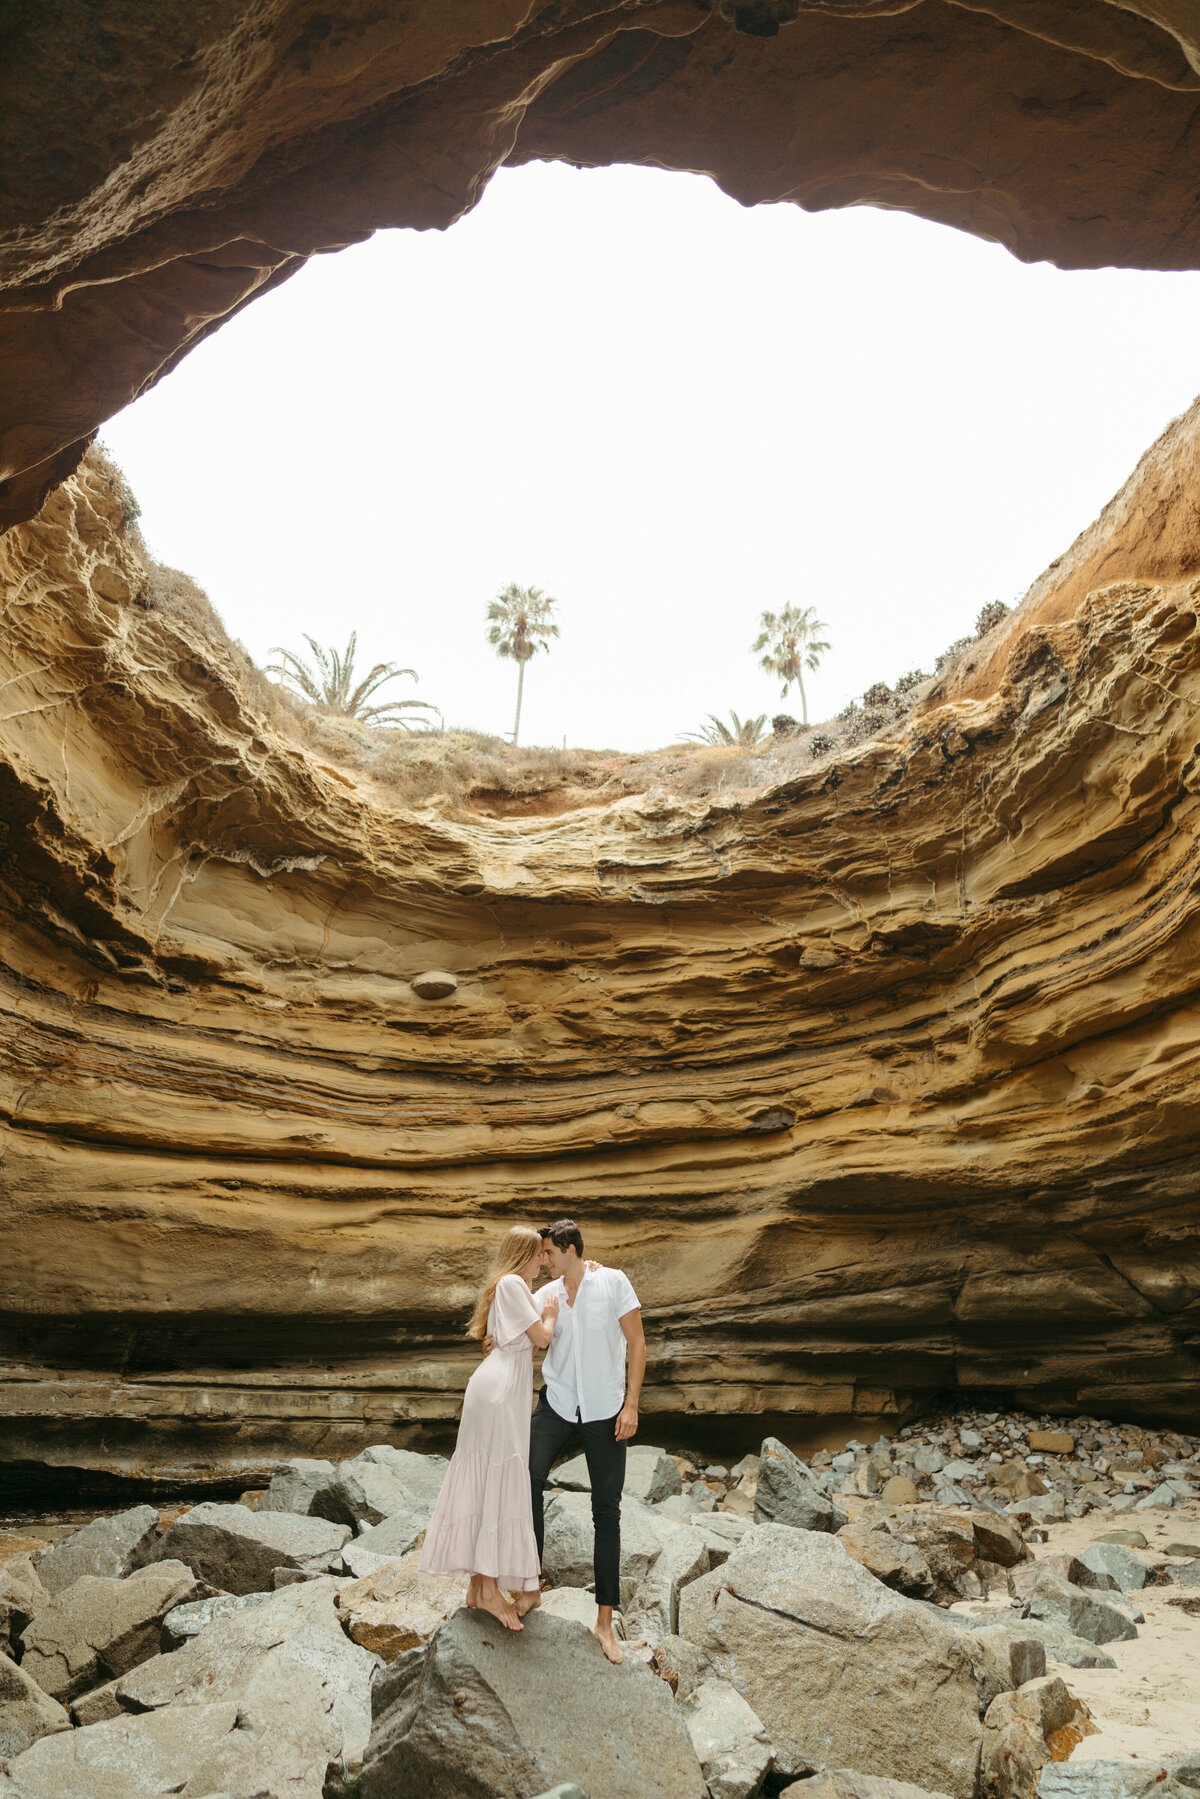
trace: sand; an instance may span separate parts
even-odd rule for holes
[[[1154,1585],[1127,1596],[1145,1615],[1137,1640],[1103,1645],[1118,1666],[1114,1669],[1074,1669],[1047,1661],[1047,1672],[1060,1674],[1072,1691],[1088,1705],[1098,1731],[1077,1746],[1071,1760],[1133,1761],[1144,1763],[1200,1749],[1200,1615],[1190,1616],[1168,1599],[1200,1596],[1200,1587]],[[1112,1530],[1140,1530],[1149,1541],[1147,1550],[1131,1550],[1152,1567],[1183,1560],[1163,1556],[1169,1542],[1200,1544],[1200,1504],[1118,1513],[1098,1510],[1081,1519],[1050,1526],[1047,1543],[1032,1546],[1036,1557],[1083,1550]],[[976,1615],[1012,1615],[1002,1592],[993,1594],[986,1605],[965,1603],[953,1608]]]

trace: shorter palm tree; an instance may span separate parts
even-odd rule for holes
[[[559,636],[559,628],[552,615],[558,602],[538,588],[509,584],[489,605],[486,616],[489,622],[487,640],[495,649],[498,656],[515,660],[518,664],[518,687],[515,722],[512,737],[514,746],[518,741],[523,695],[525,665],[539,649],[549,650],[546,638]]]
[[[763,736],[766,723],[766,713],[743,721],[732,708],[729,715],[732,725],[727,725],[715,715],[708,715],[710,723],[697,732],[683,733],[685,739],[716,745],[752,746],[757,744]]]
[[[813,607],[798,608],[789,604],[778,614],[765,610],[760,617],[760,634],[752,646],[752,653],[767,652],[761,656],[760,667],[766,672],[783,677],[782,696],[785,700],[793,680],[799,687],[802,709],[802,724],[807,727],[807,700],[802,676],[804,669],[815,672],[822,657],[832,646],[819,635],[829,627],[818,619]]]
[[[317,664],[315,668],[298,655],[277,645],[270,652],[282,660],[267,667],[267,674],[275,674],[312,703],[333,714],[356,719],[371,726],[399,726],[410,731],[415,728],[413,722],[400,715],[409,710],[424,710],[441,716],[437,706],[416,699],[392,700],[379,705],[367,705],[367,701],[385,682],[403,675],[418,679],[415,670],[392,663],[377,663],[356,686],[354,682],[356,631],[350,637],[344,652],[323,648],[310,636],[304,634]]]

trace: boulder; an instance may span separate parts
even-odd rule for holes
[[[678,1699],[686,1699],[714,1670],[713,1658],[695,1644],[677,1636],[669,1636],[660,1639],[654,1646],[649,1665],[654,1673],[665,1682]]]
[[[175,1606],[202,1595],[208,1590],[195,1580],[190,1569],[176,1562],[150,1568],[124,1580],[85,1576],[48,1602],[23,1632],[22,1668],[43,1690],[64,1703],[95,1686],[123,1674],[159,1652],[163,1620]]]
[[[72,1722],[79,1727],[86,1727],[122,1715],[122,1709],[116,1695],[117,1680],[114,1679],[78,1697],[70,1703],[68,1709]]]
[[[1020,1580],[1011,1570],[1008,1576],[1010,1591],[1028,1610],[1029,1617],[1061,1625],[1073,1635],[1093,1644],[1131,1640],[1137,1638],[1137,1629],[1129,1610],[1118,1597],[1081,1589],[1052,1572],[1034,1565],[1020,1571]]]
[[[328,1799],[353,1792],[355,1799],[523,1799],[573,1779],[594,1799],[704,1799],[705,1785],[688,1732],[667,1686],[642,1662],[629,1656],[619,1668],[608,1663],[595,1637],[572,1622],[533,1612],[515,1638],[489,1616],[463,1608],[441,1628],[426,1649],[400,1658],[379,1682],[375,1721],[362,1770],[351,1784],[333,1776],[326,1787]]]
[[[346,1571],[356,1577],[367,1574],[384,1562],[406,1555],[423,1542],[428,1519],[417,1513],[403,1513],[384,1519],[378,1525],[365,1528],[358,1537],[347,1541],[342,1549],[341,1562]]]
[[[162,1632],[162,1649],[166,1652],[180,1647],[217,1619],[261,1604],[270,1596],[266,1593],[252,1593],[244,1596],[221,1594],[179,1605],[167,1614],[163,1621]]]
[[[715,1569],[691,1582],[681,1593],[679,1601],[677,1635],[700,1648],[707,1648],[709,1641],[709,1632],[719,1595],[725,1583],[725,1569],[728,1565],[728,1560],[722,1567]]]
[[[975,1771],[982,1730],[974,1662],[957,1629],[939,1619],[934,1609],[892,1593],[848,1556],[836,1538],[771,1524],[748,1533],[720,1572],[721,1583],[704,1646],[729,1658],[730,1677],[761,1719],[774,1748],[777,1773],[787,1779],[830,1766],[860,1767],[944,1792],[956,1799],[974,1799]]]
[[[682,1494],[682,1481],[677,1464],[664,1450],[651,1446],[631,1445],[626,1452],[626,1469],[623,1492],[646,1503],[660,1503],[668,1498]],[[557,1489],[590,1493],[590,1479],[585,1456],[581,1454],[564,1463],[552,1471],[549,1484]]]
[[[239,1505],[205,1502],[182,1513],[159,1539],[149,1561],[178,1558],[218,1589],[238,1595],[271,1589],[273,1571],[280,1567],[317,1571],[328,1569],[351,1533],[347,1525],[316,1517],[274,1512],[251,1511]]]
[[[1195,1799],[1200,1786],[1200,1752],[1192,1751],[1181,1756],[1161,1759],[1153,1757],[1143,1761],[1106,1762],[1093,1760],[1047,1764],[1042,1771],[1038,1785],[1038,1799]]]
[[[886,1586],[900,1592],[924,1598],[931,1598],[937,1588],[931,1570],[920,1549],[882,1529],[869,1529],[860,1524],[849,1524],[836,1533],[847,1553]]]
[[[39,1562],[38,1571],[42,1584],[53,1597],[84,1576],[116,1579],[123,1578],[148,1558],[157,1541],[158,1510],[152,1506],[142,1505],[111,1516],[99,1517],[48,1551]]]
[[[157,1799],[169,1793],[188,1799],[261,1799],[286,1793],[289,1799],[321,1799],[326,1768],[339,1752],[338,1734],[322,1704],[320,1674],[298,1663],[285,1670],[263,1668],[248,1682],[242,1698],[174,1706],[137,1716],[123,1715],[78,1731],[45,1738],[9,1764],[0,1779],[0,1799]]]
[[[1028,1552],[1017,1520],[982,1509],[972,1509],[969,1515],[975,1541],[975,1554],[978,1561],[993,1563],[1005,1568],[1015,1566],[1027,1558]]]
[[[327,1484],[335,1475],[335,1465],[329,1461],[311,1458],[293,1458],[280,1464],[255,1509],[259,1511],[281,1511],[304,1515],[309,1515],[312,1500],[319,1489]]]
[[[44,1587],[31,1557],[23,1553],[0,1565],[0,1652],[15,1660],[20,1653],[20,1637],[25,1628],[49,1601],[50,1596]]]
[[[879,1491],[880,1499],[885,1503],[901,1505],[918,1503],[919,1497],[918,1489],[911,1479],[901,1474],[894,1474],[884,1481]]]
[[[418,1551],[405,1556],[383,1563],[378,1569],[340,1588],[335,1601],[338,1617],[353,1642],[379,1655],[388,1664],[400,1654],[428,1640],[446,1619],[466,1603],[467,1577],[443,1577],[420,1572]],[[595,1619],[595,1606],[592,1600],[592,1623]]]
[[[1044,1676],[1046,1671],[1046,1649],[1043,1643],[1008,1620],[998,1625],[989,1625],[963,1634],[964,1645],[974,1664],[979,1697],[980,1716],[985,1717],[992,1703],[1000,1694],[1013,1691],[1027,1682]]]
[[[1000,1694],[992,1703],[985,1718],[979,1777],[979,1799],[1036,1799],[1040,1774],[1047,1762],[1065,1761],[1084,1736],[1095,1731],[1088,1708],[1076,1699],[1059,1676],[1034,1681],[1020,1691]]]
[[[1066,1515],[1064,1494],[1058,1489],[1029,1497],[1020,1497],[1007,1507],[1007,1514],[1016,1518],[1024,1524],[1045,1524],[1064,1521]]]
[[[679,1707],[706,1782],[710,1799],[753,1799],[772,1763],[772,1751],[760,1719],[733,1686],[726,1681],[709,1678],[681,1701]]]
[[[822,1771],[812,1778],[788,1787],[783,1791],[794,1799],[946,1799],[945,1795],[934,1793],[902,1781],[845,1770]]]
[[[630,1599],[627,1609],[627,1625],[631,1635],[655,1641],[662,1636],[675,1634],[678,1629],[680,1596],[689,1584],[710,1570],[711,1558],[701,1532],[687,1524],[671,1525],[673,1521],[655,1520],[656,1528],[667,1531],[660,1552]],[[727,1559],[727,1553],[721,1556],[721,1562]]]
[[[546,1615],[571,1621],[593,1630],[597,1619],[597,1607],[594,1595],[585,1589],[561,1587],[542,1592],[539,1609]],[[628,1635],[620,1613],[614,1613],[614,1630],[617,1637],[623,1639]]]
[[[71,1729],[71,1720],[65,1708],[49,1695],[28,1673],[6,1656],[0,1656],[0,1759],[19,1756],[43,1736]]]
[[[809,1531],[836,1532],[848,1522],[847,1515],[817,1485],[808,1467],[777,1439],[768,1436],[761,1447],[754,1515],[755,1524],[775,1522]]]
[[[931,1572],[937,1596],[951,1600],[976,1595],[980,1587],[968,1583],[968,1577],[981,1581],[973,1515],[968,1509],[944,1505],[927,1505],[897,1510],[892,1528],[899,1539],[911,1539]]]
[[[1172,1566],[1165,1569],[1168,1580],[1172,1583],[1195,1587],[1200,1585],[1200,1557],[1189,1562]]]
[[[1030,1430],[1028,1437],[1028,1445],[1031,1452],[1049,1453],[1059,1455],[1071,1455],[1075,1448],[1075,1438],[1072,1433],[1048,1430]]]
[[[356,1457],[337,1466],[332,1476],[313,1493],[309,1508],[310,1515],[343,1524],[355,1532],[382,1523],[384,1519],[400,1517],[416,1521],[416,1530],[424,1529],[432,1515],[449,1465],[447,1459],[381,1445],[368,1448]]]
[[[592,1585],[594,1536],[590,1493],[567,1491],[547,1499],[543,1573],[554,1586],[588,1587]],[[622,1610],[627,1608],[660,1553],[669,1530],[680,1528],[683,1522],[668,1516],[656,1517],[654,1511],[633,1498],[622,1498],[620,1591]]]
[[[290,1681],[302,1672],[314,1682],[309,1700],[320,1723],[320,1742],[332,1745],[326,1759],[356,1767],[366,1746],[370,1728],[372,1676],[381,1665],[379,1657],[347,1639],[334,1603],[340,1582],[327,1578],[292,1585],[266,1597],[261,1604],[220,1615],[181,1648],[146,1662],[116,1683],[116,1698],[124,1712],[173,1711],[228,1700],[253,1714],[256,1700],[287,1694]]]
[[[1062,1553],[1045,1557],[1014,1571],[1013,1584],[1017,1593],[1024,1591],[1022,1584],[1035,1580],[1040,1572],[1053,1573],[1073,1585],[1094,1590],[1117,1592],[1121,1590],[1116,1579],[1104,1569],[1093,1568],[1071,1553]]]

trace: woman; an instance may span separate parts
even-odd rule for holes
[[[539,1560],[533,1531],[529,1463],[533,1349],[547,1347],[557,1318],[558,1300],[552,1297],[539,1309],[530,1289],[544,1255],[541,1235],[529,1226],[516,1226],[505,1235],[468,1327],[468,1336],[493,1339],[493,1348],[472,1375],[465,1392],[457,1444],[420,1554],[420,1571],[440,1575],[471,1574],[466,1603],[495,1615],[507,1629],[522,1630],[521,1618],[540,1602]],[[520,1594],[515,1607],[501,1588]]]

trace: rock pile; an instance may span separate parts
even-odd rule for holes
[[[1025,1500],[1053,1496],[1078,1509],[1083,1487],[1144,1465],[1163,1483],[1189,1484],[1196,1445],[1086,1422],[1056,1436],[1046,1420],[952,1419],[804,1462],[773,1437],[730,1469],[639,1445],[630,1452],[622,1512],[625,1663],[611,1667],[593,1636],[592,1535],[586,1465],[563,1463],[548,1494],[544,1603],[517,1636],[464,1606],[465,1583],[422,1576],[417,1551],[447,1464],[380,1445],[345,1463],[285,1462],[264,1493],[161,1515],[144,1506],[92,1523],[53,1548],[6,1563],[0,1576],[0,1799],[145,1799],[170,1792],[196,1799],[523,1799],[582,1791],[592,1799],[745,1799],[801,1781],[809,1799],[1140,1799],[1094,1761],[1094,1785],[1044,1786],[1092,1726],[1087,1708],[1045,1664],[1103,1665],[1103,1644],[1136,1636],[1148,1564],[1114,1541],[1033,1562],[1026,1538],[1044,1528]],[[999,1619],[946,1610],[951,1601],[994,1592],[1011,1601]],[[1170,1799],[1197,1785],[1190,1762],[1164,1772]],[[1034,1475],[1046,1491],[1013,1496]]]

